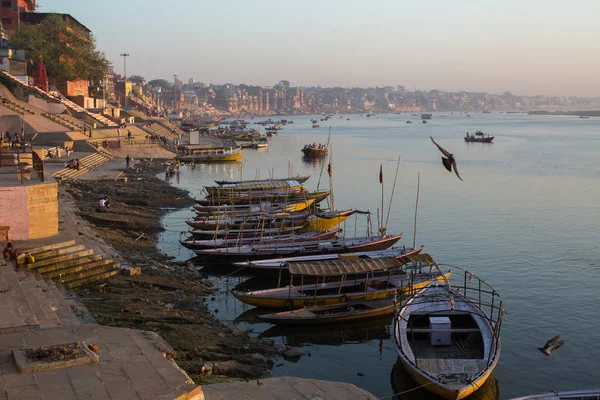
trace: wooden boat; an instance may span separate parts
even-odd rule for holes
[[[256,204],[223,205],[206,206],[198,205],[200,204],[194,206],[194,210],[199,214],[223,213],[226,214],[239,214],[255,212],[296,212],[304,210],[314,204],[315,200],[316,199],[312,198],[307,200],[297,200],[292,202],[282,203],[278,203],[264,202]]]
[[[229,218],[213,220],[204,219],[191,221],[186,220],[185,223],[194,229],[204,230],[217,229],[245,229],[243,228],[258,229],[264,227],[279,227],[302,226],[301,232],[312,232],[325,231],[334,228],[347,219],[347,218],[358,211],[355,210],[345,210],[347,211],[316,213],[306,213],[282,216],[267,215],[253,216],[254,217]]]
[[[224,238],[231,239],[277,235],[289,234],[300,231],[303,227],[287,227],[285,228],[243,229],[241,230],[230,229],[208,230],[190,230],[190,233],[194,238],[199,239]]]
[[[491,287],[467,271],[461,270],[462,274],[455,272],[452,280],[431,282],[404,301],[400,310],[396,313],[393,325],[395,344],[400,360],[408,372],[419,385],[446,399],[462,399],[472,394],[487,381],[498,361],[500,353],[500,327],[504,314],[503,301]]]
[[[591,389],[589,390],[580,390],[570,391],[556,392],[556,391],[545,393],[516,398],[511,399],[514,400],[600,400],[600,389]]]
[[[362,300],[352,301],[340,304],[310,307],[294,310],[276,313],[259,315],[258,317],[262,320],[273,324],[306,325],[340,323],[352,322],[379,317],[392,314],[399,303],[393,299],[382,299],[378,300]]]
[[[210,206],[213,205],[248,204],[252,203],[271,202],[285,203],[286,202],[294,202],[304,200],[314,199],[314,205],[319,203],[329,196],[330,191],[321,191],[319,192],[306,192],[299,194],[289,194],[285,195],[273,194],[260,195],[254,194],[247,194],[239,195],[235,194],[227,196],[212,196],[202,200],[196,200],[197,204]]]
[[[314,305],[328,305],[345,303],[349,301],[388,299],[398,294],[405,294],[424,287],[434,280],[444,280],[451,276],[452,270],[442,274],[437,270],[422,262],[412,263],[409,267],[404,260],[391,257],[371,260],[361,259],[299,263],[289,263],[290,279],[290,286],[245,292],[235,290],[231,291],[237,299],[247,304],[265,308],[294,309]],[[340,281],[321,283],[318,278],[316,284],[304,285],[304,277],[308,278],[331,277],[339,277]],[[389,276],[372,276],[375,272],[389,271]],[[300,286],[293,286],[294,277],[301,277]],[[422,260],[422,255],[415,255],[408,258]],[[356,276],[350,280],[349,275]]]
[[[204,240],[191,240],[179,241],[183,246],[189,249],[205,249],[231,247],[250,245],[261,245],[266,244],[273,245],[287,243],[332,239],[341,229],[334,229],[329,231],[323,232],[292,234],[266,236],[262,236],[228,239],[228,238]]]
[[[464,137],[465,142],[491,143],[494,138],[494,136],[486,135],[482,132],[480,131],[476,131],[474,135],[469,135],[469,133],[466,134],[465,139]]]
[[[263,182],[282,181],[286,181],[293,180],[302,183],[306,182],[310,177],[310,175],[307,176],[300,176],[284,178],[267,179],[259,180],[234,181],[225,181],[215,180],[215,184],[216,183],[221,186],[225,185],[245,183],[258,183]]]
[[[235,196],[241,196],[245,193],[249,193],[257,195],[263,194],[268,195],[275,193],[281,195],[303,193],[304,189],[301,183],[293,180],[285,181],[279,180],[277,181],[253,182],[246,182],[226,185],[214,186],[206,186],[204,187],[208,194],[212,196],[227,196],[231,194]]]
[[[401,235],[387,236],[383,238],[359,238],[309,241],[278,244],[266,244],[210,249],[193,250],[197,255],[203,257],[212,262],[236,262],[248,260],[253,260],[273,258],[277,257],[311,255],[320,254],[349,253],[369,251],[384,250],[394,245],[403,236]]]
[[[304,157],[309,158],[315,158],[324,157],[328,155],[328,149],[326,148],[322,148],[320,149],[316,147],[306,147],[300,150],[302,151]]]
[[[227,149],[223,148],[211,148],[207,149],[202,149],[194,150],[192,154],[188,155],[178,155],[175,159],[185,162],[192,162],[196,163],[209,162],[227,162],[236,161],[243,157],[243,152],[242,152],[235,148],[231,148]]]
[[[260,275],[279,274],[289,274],[288,267],[290,263],[324,261],[330,261],[359,259],[399,258],[417,254],[422,251],[423,246],[414,249],[406,246],[400,246],[382,250],[348,253],[324,254],[278,258],[239,262],[233,263],[236,267],[244,267],[244,273],[255,273]]]

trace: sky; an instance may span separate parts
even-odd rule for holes
[[[417,0],[409,2],[398,0],[139,0],[38,0],[39,12],[69,13],[92,31],[97,40],[98,48],[104,51],[118,73],[123,73],[123,53],[129,53],[127,75],[142,75],[148,80],[159,78],[172,80],[175,73],[185,83],[190,78],[207,83],[272,85],[285,78],[294,86],[353,87],[404,86],[408,89],[456,91],[464,90],[497,93],[508,91],[519,95],[600,96],[600,0]]]

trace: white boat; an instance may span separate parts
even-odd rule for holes
[[[600,389],[592,389],[590,390],[582,390],[570,391],[556,392],[556,391],[545,393],[516,398],[511,399],[514,400],[600,400]]]
[[[455,285],[448,280],[444,282],[434,281],[429,284],[404,301],[396,315],[393,323],[395,344],[400,360],[408,372],[418,384],[446,399],[463,399],[478,390],[488,379],[497,364],[500,353],[500,326],[504,315],[503,302],[496,292],[485,283],[467,271],[452,266],[454,273],[451,279]]]
[[[364,259],[373,259],[393,257],[397,258],[403,256],[417,254],[423,249],[423,245],[415,249],[411,247],[401,246],[389,248],[385,250],[358,252],[342,254],[323,254],[280,258],[276,258],[261,260],[238,262],[233,263],[235,266],[247,268],[258,271],[278,271],[283,270],[287,271],[289,263],[322,261],[327,260],[339,260]]]

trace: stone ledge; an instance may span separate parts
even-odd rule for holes
[[[82,351],[84,355],[79,357],[67,360],[55,361],[45,362],[47,361],[30,361],[26,354],[26,350],[35,350],[35,348],[23,348],[15,350],[12,353],[15,364],[18,370],[21,374],[28,373],[34,373],[55,370],[75,366],[97,363],[99,362],[99,358],[97,354],[89,349],[85,342],[74,342],[77,343],[76,348]],[[56,346],[64,346],[62,345],[53,345]],[[68,343],[68,345],[73,343]]]

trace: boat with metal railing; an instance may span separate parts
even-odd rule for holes
[[[446,281],[434,281],[417,291],[402,303],[400,309],[396,312],[393,327],[395,344],[401,362],[418,384],[446,399],[461,399],[472,394],[487,381],[497,364],[500,354],[500,328],[505,312],[503,301],[495,290],[471,273],[458,267],[433,263],[441,272],[443,267],[451,267],[454,272]]]

